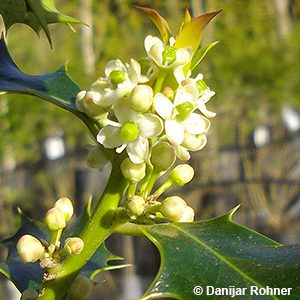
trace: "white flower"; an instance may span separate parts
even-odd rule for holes
[[[144,45],[146,50],[147,54],[159,68],[168,69],[173,70],[175,78],[180,83],[185,77],[183,70],[184,66],[189,63],[193,55],[193,49],[190,47],[177,49],[172,45],[172,39],[169,40],[171,41],[170,45],[165,46],[165,45],[159,38],[148,35],[145,39]]]
[[[215,92],[210,90],[203,80],[203,76],[200,72],[195,79],[191,78],[188,78],[182,81],[177,91],[174,101],[176,105],[180,104],[180,101],[190,101],[194,105],[195,109],[199,109],[200,112],[208,118],[212,118],[216,116],[216,113],[212,112],[207,109],[205,104],[215,95]]]
[[[161,119],[156,115],[149,113],[142,114],[135,111],[128,107],[126,104],[119,101],[115,106],[114,111],[115,115],[119,122],[115,122],[111,121],[110,124],[101,129],[97,137],[98,142],[102,144],[106,148],[113,148],[118,147],[115,152],[121,153],[125,148],[131,161],[137,164],[142,163],[148,157],[149,151],[149,144],[148,139],[158,136],[163,131],[163,124]]]
[[[116,103],[118,99],[129,95],[134,88],[139,83],[146,83],[149,79],[145,76],[141,74],[141,67],[137,61],[132,58],[130,62],[126,67],[119,59],[115,60],[112,60],[107,63],[105,67],[105,73],[106,77],[101,77],[95,82],[91,86],[88,92],[90,101],[94,104],[100,107],[107,109]]]
[[[166,135],[170,143],[172,144],[177,155],[182,160],[186,160],[190,158],[187,150],[196,151],[202,149],[207,142],[205,134],[208,130],[210,126],[210,123],[208,119],[201,115],[193,112],[194,108],[191,102],[187,101],[183,102],[179,97],[177,100],[179,104],[177,106],[161,93],[157,93],[154,98],[154,107],[156,111],[165,121],[165,129]]]

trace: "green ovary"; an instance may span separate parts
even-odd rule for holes
[[[112,83],[116,86],[121,83],[125,81],[126,80],[125,75],[125,73],[119,70],[113,70],[109,75],[110,78]]]
[[[165,64],[169,65],[173,63],[176,59],[176,51],[175,47],[168,45],[167,45],[162,53],[163,60],[163,64]]]
[[[178,110],[178,115],[176,117],[178,121],[182,121],[188,117],[193,110],[194,108],[193,104],[189,102],[185,102],[181,104],[176,106],[177,112]]]
[[[122,141],[127,142],[133,141],[137,139],[139,135],[140,131],[138,125],[132,122],[126,122],[122,127],[119,134],[119,137]]]

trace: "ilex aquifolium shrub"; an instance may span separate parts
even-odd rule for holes
[[[17,244],[17,250],[22,260],[27,263],[38,262],[44,272],[38,296],[43,299],[84,299],[90,295],[94,284],[90,278],[80,273],[97,250],[102,251],[107,255],[105,247],[99,247],[109,235],[115,232],[136,235],[141,235],[143,231],[140,226],[171,222],[194,222],[194,210],[178,195],[163,197],[163,193],[173,186],[181,187],[190,182],[195,174],[193,168],[186,163],[190,158],[191,152],[200,151],[205,147],[211,119],[217,114],[207,109],[207,104],[215,94],[207,85],[202,74],[191,73],[214,44],[199,49],[203,29],[218,12],[208,14],[192,19],[187,9],[178,33],[173,35],[167,22],[155,10],[137,7],[147,14],[159,30],[161,37],[149,35],[144,38],[145,57],[140,59],[132,58],[126,63],[117,58],[107,61],[103,74],[86,90],[82,90],[69,78],[64,70],[55,71],[51,76],[41,77],[41,82],[22,90],[31,91],[71,111],[85,123],[95,143],[90,146],[87,161],[88,166],[102,170],[109,161],[112,166],[111,176],[102,195],[92,214],[88,208],[70,232],[80,232],[80,238],[66,233],[66,229],[74,213],[72,202],[66,197],[59,198],[45,214],[44,224],[50,233],[49,239],[43,240],[27,234],[21,237]],[[34,90],[49,85],[52,81],[48,78],[54,78],[55,88],[46,91]],[[23,297],[36,297],[36,293],[24,292]],[[112,266],[100,266],[100,271]],[[65,91],[61,86],[70,88]]]

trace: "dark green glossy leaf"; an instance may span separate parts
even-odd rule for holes
[[[75,83],[72,80],[67,73],[65,66],[52,73],[35,76],[24,74],[15,64],[9,54],[3,36],[0,42],[0,93],[20,93],[37,96],[71,111],[77,111],[75,104],[75,99],[77,94],[80,90],[79,86]]]
[[[146,227],[142,230],[151,241],[158,247],[161,257],[161,266],[156,278],[142,299],[152,299],[164,297],[171,297],[184,300],[200,299],[193,291],[195,286],[202,286],[204,290],[202,297],[212,299],[230,299],[232,297],[206,296],[206,286],[212,286],[218,288],[234,286],[241,288],[247,288],[246,293],[247,299],[286,299],[286,296],[250,296],[250,286],[265,287],[292,288],[290,299],[300,299],[300,245],[284,246],[249,229],[233,223],[231,219],[233,211],[223,216],[203,222],[164,224]]]
[[[87,115],[77,110],[75,103],[76,96],[80,90],[79,86],[72,80],[66,70],[65,66],[55,72],[36,76],[25,74],[19,69],[13,61],[8,51],[3,36],[0,42],[0,95],[6,93],[12,93],[16,94],[20,93],[35,96],[59,106],[71,112],[81,119],[86,125],[94,136],[98,133],[99,129],[94,121],[90,119]]]
[[[74,23],[79,24],[83,24],[83,23],[71,17],[65,15],[59,12],[56,8],[53,0],[0,0],[0,14],[2,15],[6,29],[7,31],[14,23],[21,23],[25,24],[29,26],[37,33],[42,29],[43,29],[49,41],[50,45],[52,44],[48,24],[55,23],[63,23],[68,24]]]
[[[191,62],[190,69],[191,70],[193,70],[202,60],[205,56],[209,50],[217,44],[220,43],[217,41],[212,43],[211,43],[203,47],[198,50],[197,51],[194,55]]]
[[[83,268],[81,273],[91,278],[92,279],[100,272],[109,270],[118,269],[130,266],[132,266],[128,264],[116,265],[108,265],[107,263],[110,261],[122,260],[124,259],[120,257],[115,255],[109,251],[107,249],[105,245],[106,244],[102,244],[96,251],[88,262]]]
[[[19,213],[21,218],[21,225],[19,229],[15,235],[1,242],[2,245],[8,248],[8,255],[7,259],[5,263],[0,264],[0,272],[4,274],[7,278],[11,280],[21,293],[28,288],[36,289],[40,284],[42,279],[43,269],[39,267],[39,263],[26,263],[22,262],[17,252],[16,247],[17,242],[22,235],[26,234],[30,234],[34,236],[39,239],[49,240],[50,234],[44,224],[31,219],[26,216],[19,209]]]

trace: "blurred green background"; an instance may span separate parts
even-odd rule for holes
[[[144,15],[135,9],[133,5],[148,6],[156,9],[168,20],[174,34],[178,31],[186,5],[190,8],[193,16],[219,9],[223,10],[205,30],[202,46],[214,41],[221,41],[208,54],[194,73],[202,72],[209,87],[217,93],[207,107],[219,114],[213,120],[206,148],[198,154],[193,155],[191,162],[196,170],[195,179],[183,191],[184,198],[196,209],[196,219],[201,220],[225,213],[238,204],[243,204],[236,214],[235,220],[285,244],[297,243],[300,239],[300,135],[300,0],[249,0],[193,0],[189,1],[173,0],[136,1],[118,0],[57,0],[56,5],[60,11],[88,23],[89,27],[75,25],[76,34],[62,24],[50,26],[53,42],[52,51],[43,33],[38,37],[30,28],[19,24],[14,25],[7,34],[8,48],[16,64],[26,73],[34,75],[55,71],[67,62],[70,76],[84,89],[103,74],[107,60],[119,58],[124,62],[145,56],[143,42],[146,34],[159,35],[155,27]],[[83,124],[68,112],[33,97],[18,95],[2,95],[0,101],[0,236],[5,237],[14,232],[18,225],[15,207],[20,206],[29,216],[40,219],[55,200],[64,195],[74,200],[78,215],[91,194],[96,198],[105,184],[108,170],[101,174],[86,167],[85,160],[88,145],[91,141]],[[146,240],[120,237],[114,237],[107,242],[120,255],[126,256],[126,262],[137,262],[137,268],[104,275],[105,287],[93,299],[106,299],[106,294],[112,299],[135,300],[153,277],[158,266],[157,253]],[[130,279],[138,296],[128,295],[121,283]],[[144,256],[146,251],[153,254],[151,259]],[[182,193],[174,188],[169,194]],[[5,251],[1,249],[1,259],[5,259]],[[121,277],[125,273],[130,276]]]

